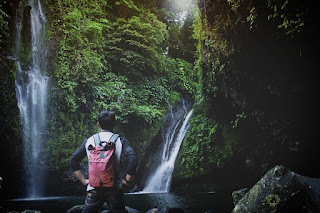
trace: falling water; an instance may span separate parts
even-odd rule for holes
[[[26,4],[20,3],[17,13],[16,24],[15,53],[15,57],[17,61],[17,69],[15,85],[16,85],[16,94],[18,105],[20,112],[20,117],[23,131],[24,153],[25,182],[27,197],[33,198],[43,196],[43,182],[44,178],[41,169],[44,163],[43,150],[43,143],[45,139],[47,112],[47,108],[48,90],[50,78],[41,74],[45,71],[47,64],[47,49],[44,42],[46,18],[43,12],[40,0],[29,0]],[[26,55],[21,54],[21,46],[27,47],[29,45],[22,42],[22,32],[30,33],[30,50],[23,50],[24,54],[30,53],[30,60],[25,61]],[[25,26],[24,23],[30,23],[30,26]],[[28,16],[23,14],[30,11]],[[31,20],[23,20],[29,18]],[[30,32],[26,31],[30,28]]]
[[[181,126],[181,121],[176,122],[172,122],[170,127],[168,129],[163,135],[164,143],[164,147],[163,149],[161,162],[153,174],[147,179],[147,183],[145,188],[144,188],[143,192],[168,192],[170,188],[172,174],[174,169],[174,165],[179,152],[180,147],[188,129],[190,126],[189,121],[192,115],[193,111],[192,109],[189,113],[184,116],[184,120]],[[171,117],[174,119],[174,116]]]

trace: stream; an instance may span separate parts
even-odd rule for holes
[[[184,210],[184,212],[193,212],[197,213],[206,212],[215,212],[219,213],[226,212],[231,212],[233,207],[232,205],[231,194],[224,192],[217,193],[213,192],[199,192],[197,193],[184,194],[170,193],[133,193],[125,194],[125,202],[126,206],[142,212],[146,212],[151,209],[156,208],[160,209],[160,212],[165,212],[169,208],[178,208]],[[7,211],[23,211],[29,209],[41,211],[43,213],[62,213],[76,205],[83,205],[85,200],[85,196],[61,196],[59,197],[46,197],[39,199],[22,199],[4,200],[0,201],[0,206]]]

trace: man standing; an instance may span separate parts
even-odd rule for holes
[[[137,161],[135,152],[129,144],[129,142],[126,138],[118,137],[112,132],[115,125],[115,112],[104,110],[99,113],[98,124],[101,130],[99,133],[88,138],[72,156],[70,160],[70,163],[76,177],[83,185],[87,186],[87,195],[83,212],[86,213],[91,213],[98,212],[104,203],[107,202],[109,211],[110,212],[120,213],[125,212],[123,186],[128,186],[136,170]],[[87,180],[81,170],[80,165],[81,160],[86,156],[89,158],[91,150],[97,145],[97,140],[100,142],[107,142],[113,139],[111,138],[115,138],[115,151],[114,176],[112,186],[108,187],[95,187],[91,186],[88,178]],[[90,167],[90,161],[89,163],[89,169]],[[109,177],[104,179],[110,179]],[[91,179],[90,181],[92,185]]]

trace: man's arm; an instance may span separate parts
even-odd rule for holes
[[[85,185],[85,186],[89,184],[89,180],[87,179],[86,179],[81,170],[78,170],[74,171],[74,174],[79,181],[84,185]]]
[[[125,179],[121,179],[121,183],[126,186],[129,186],[131,182],[133,175],[126,174],[126,175]]]
[[[124,180],[123,178],[121,181],[122,183],[123,184],[128,186],[132,180],[133,176],[135,175],[137,164],[137,159],[136,154],[133,148],[129,145],[129,141],[125,138],[123,138],[122,141],[123,146],[122,150],[122,154],[125,155],[125,156],[127,160],[127,173]]]
[[[86,152],[85,145],[87,141],[85,141],[80,147],[72,156],[70,160],[70,164],[74,172],[74,174],[79,181],[84,185],[86,185],[90,182],[88,181],[90,180],[86,179],[81,170],[80,163],[85,156],[86,156]]]

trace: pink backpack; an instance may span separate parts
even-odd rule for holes
[[[108,142],[104,141],[100,141],[99,134],[95,134],[94,137],[95,146],[90,145],[88,148],[90,153],[89,156],[89,182],[90,186],[95,187],[113,187],[114,183],[115,175],[115,166],[116,156],[115,154],[116,146],[115,144],[119,136],[118,134],[113,134]]]

